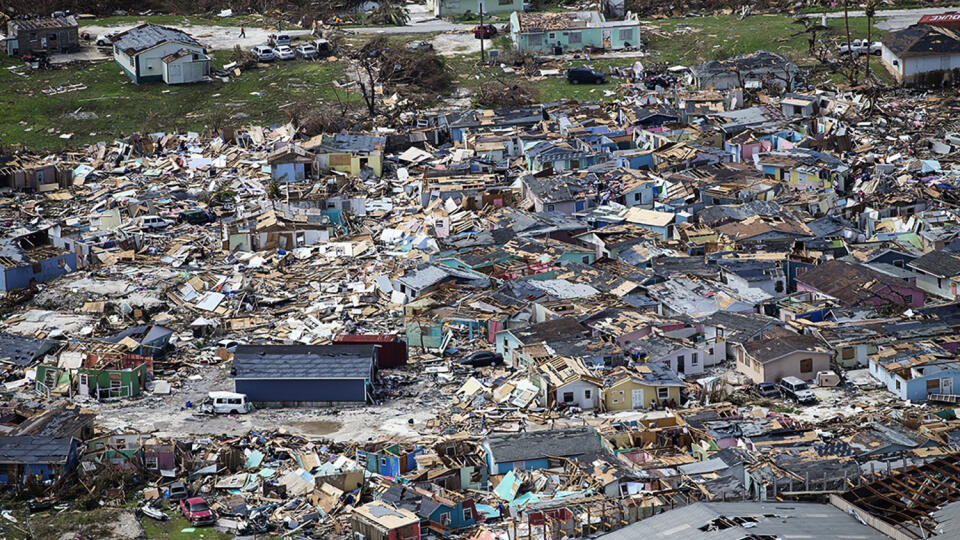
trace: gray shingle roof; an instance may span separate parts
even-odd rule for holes
[[[71,448],[71,437],[56,438],[40,436],[9,436],[0,438],[0,464],[44,464],[65,463]]]
[[[697,503],[654,516],[600,537],[605,540],[629,540],[655,538],[670,538],[688,540],[710,539],[725,540],[739,540],[745,538],[771,537],[779,538],[855,538],[863,540],[882,539],[886,536],[861,523],[854,517],[830,505],[814,503],[784,502],[761,503],[757,502],[731,502],[727,503]],[[710,523],[718,517],[737,518],[747,518],[746,525],[710,527]]]
[[[54,340],[38,339],[0,332],[0,362],[5,362],[24,367],[28,366],[48,352],[58,347],[60,343]]]
[[[488,436],[487,443],[496,462],[503,463],[539,459],[549,456],[563,457],[592,456],[600,452],[600,444],[596,431],[588,427],[520,433],[497,434]]]
[[[349,379],[370,378],[373,370],[373,357],[357,347],[281,345],[243,345],[236,348],[233,365],[236,371],[235,379]]]
[[[960,255],[942,250],[932,251],[910,262],[909,266],[936,276],[951,277],[960,275]]]
[[[116,35],[111,38],[114,45],[129,55],[148,49],[165,42],[171,42],[200,47],[200,43],[186,33],[174,28],[150,24],[143,24]]]

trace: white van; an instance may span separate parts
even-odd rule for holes
[[[245,394],[229,392],[210,392],[207,397],[199,404],[199,412],[218,414],[243,414],[252,411],[252,405],[248,402]]]
[[[164,228],[173,224],[173,222],[162,218],[158,216],[154,215],[149,215],[141,217],[141,229],[155,229]]]

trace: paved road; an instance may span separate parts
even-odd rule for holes
[[[939,8],[925,8],[893,10],[882,10],[877,12],[875,18],[879,21],[874,25],[880,29],[889,31],[898,30],[905,28],[916,23],[922,16],[942,13],[950,11],[960,11],[960,7],[943,7]],[[849,17],[864,17],[867,15],[862,11],[849,11]],[[832,12],[827,14],[827,18],[843,18],[843,12]]]
[[[207,47],[216,50],[233,49],[235,45],[240,45],[243,49],[248,49],[258,45],[266,45],[269,33],[274,33],[276,29],[269,29],[245,27],[245,38],[239,38],[239,28],[231,26],[188,26],[172,25],[172,27],[185,31]],[[123,24],[106,27],[98,26],[86,26],[81,28],[81,33],[88,33],[94,38],[98,35],[109,32],[124,31],[137,25],[135,24]],[[293,36],[310,34],[310,30],[290,30],[284,29],[284,33]]]
[[[369,27],[351,28],[350,31],[367,34],[395,34],[418,33],[454,32],[471,30],[476,24],[458,24],[435,18],[433,14],[425,5],[416,4],[407,6],[411,21],[405,26]]]

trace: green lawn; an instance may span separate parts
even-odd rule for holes
[[[342,64],[323,61],[301,61],[274,62],[267,67],[248,71],[226,83],[217,82],[180,86],[170,86],[160,83],[137,85],[131,82],[113,61],[30,73],[23,78],[4,68],[14,64],[5,58],[0,64],[0,141],[9,144],[22,144],[31,149],[48,150],[68,148],[143,131],[197,130],[217,125],[266,124],[288,120],[284,110],[300,105],[338,104],[338,98],[353,105],[359,101],[359,95],[336,88],[332,81],[346,82]],[[44,95],[40,90],[83,82],[88,89],[52,96]],[[214,67],[220,67],[229,61],[230,51],[219,51],[214,54]],[[79,108],[79,113],[94,113],[95,119],[82,119],[72,116]],[[74,134],[70,139],[61,139],[60,134]]]
[[[179,540],[231,540],[234,535],[219,532],[211,527],[194,527],[174,509],[169,509],[165,512],[173,518],[162,522],[146,517],[142,519],[141,524],[148,539]]]
[[[781,53],[801,61],[807,56],[808,44],[806,35],[792,35],[802,30],[802,26],[793,22],[793,18],[781,15],[753,15],[740,22],[736,16],[715,16],[645,21],[663,32],[673,32],[678,29],[689,29],[682,33],[659,36],[651,32],[643,33],[642,37],[649,50],[651,59],[674,64],[692,65],[720,58],[726,58],[762,50]],[[867,18],[849,18],[852,39],[865,38],[867,33]],[[829,19],[828,24],[832,31],[826,37],[845,40],[844,19]],[[871,39],[879,38],[883,31],[873,28]]]

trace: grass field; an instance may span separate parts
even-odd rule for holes
[[[16,75],[6,68],[14,63],[5,59],[0,65],[0,142],[22,144],[29,148],[52,150],[105,140],[143,130],[196,130],[220,124],[274,123],[288,120],[284,110],[298,104],[315,105],[359,102],[359,96],[336,88],[334,81],[346,81],[341,63],[303,61],[275,62],[268,67],[251,70],[225,83],[217,82],[180,86],[169,86],[161,83],[137,85],[124,75],[113,61],[46,71],[30,72],[26,77]],[[59,87],[78,83],[85,84],[87,89],[53,96],[43,95],[42,89]],[[214,66],[221,66],[229,61],[229,52],[219,51],[214,54]],[[96,118],[82,119],[84,113],[94,113]],[[74,134],[68,139],[60,138],[60,134]]]
[[[289,119],[285,111],[300,105],[331,106],[344,102],[351,106],[359,106],[359,95],[337,88],[333,81],[346,82],[344,63],[290,61],[252,70],[225,82],[180,86],[157,84],[134,85],[112,61],[18,75],[6,68],[15,65],[15,60],[0,56],[0,142],[22,144],[31,149],[56,150],[106,140],[141,131],[197,130],[221,124],[271,124]],[[692,65],[705,61],[734,56],[762,49],[786,54],[800,63],[808,62],[806,38],[791,17],[756,15],[740,21],[733,15],[645,21],[645,25],[657,29],[643,33],[647,51],[641,62]],[[611,99],[604,91],[616,89],[616,84],[571,86],[561,77],[526,80],[517,74],[506,74],[497,66],[478,66],[478,54],[452,56],[445,59],[459,86],[474,91],[494,78],[509,85],[524,81],[538,88],[540,101]],[[612,60],[594,60],[589,64],[605,73],[610,66],[631,66],[636,59],[628,58]],[[88,89],[52,96],[44,95],[40,90],[82,82]],[[387,38],[394,44],[431,39],[436,34],[395,34]],[[866,38],[866,18],[850,18],[852,38]],[[842,19],[832,19],[828,39],[846,39]],[[196,24],[235,22],[236,18],[227,19],[195,17],[187,19]],[[158,16],[148,18],[159,23],[182,23],[184,17]],[[214,52],[215,68],[230,61],[228,51]],[[95,21],[100,24],[144,19],[140,17],[114,17]],[[369,37],[356,35],[347,40],[357,48]],[[587,63],[585,59],[553,65],[559,69]],[[875,57],[871,63],[875,72],[889,78]],[[494,47],[502,49],[509,44],[499,37]],[[883,33],[875,29],[873,36],[877,39]]]
[[[647,21],[662,32],[674,32],[680,28],[681,33],[673,33],[667,36],[659,36],[649,32],[645,34],[644,40],[653,59],[673,64],[691,65],[720,58],[726,58],[761,50],[781,53],[801,61],[807,57],[808,44],[806,35],[795,35],[803,29],[802,25],[795,23],[793,18],[782,15],[754,15],[740,22],[736,16],[716,16]],[[865,38],[867,34],[867,18],[849,18],[851,39]],[[829,19],[828,24],[831,30],[826,37],[846,40],[845,28],[843,19]],[[871,39],[878,39],[882,32],[874,27]]]

